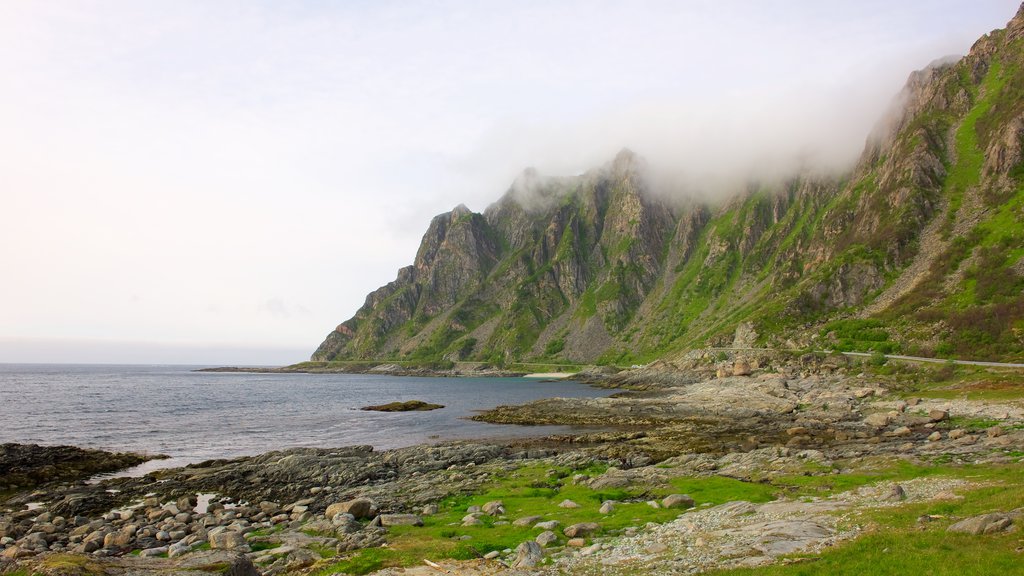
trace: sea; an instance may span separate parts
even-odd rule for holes
[[[572,432],[571,427],[498,425],[472,421],[470,416],[499,405],[518,404],[546,397],[602,397],[611,392],[570,381],[548,381],[526,378],[444,378],[349,374],[282,374],[197,372],[198,366],[0,364],[0,443],[68,444],[83,447],[168,455],[171,459],[150,462],[128,473],[133,475],[213,459],[230,458],[295,447],[337,447],[349,445],[372,445],[376,450],[461,439],[506,439]],[[446,406],[433,411],[388,413],[359,410],[363,406],[416,399]]]

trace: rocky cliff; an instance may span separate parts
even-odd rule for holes
[[[474,360],[497,363],[530,359],[618,363],[644,362],[699,346],[732,344],[832,348],[994,359],[1024,359],[1024,163],[1024,11],[1006,26],[979,39],[965,58],[937,62],[911,75],[891,112],[876,126],[855,169],[837,178],[796,174],[786,181],[750,184],[723,201],[712,202],[652,181],[641,158],[626,150],[606,165],[574,178],[548,178],[528,169],[499,200],[479,215],[462,206],[433,219],[412,266],[401,269],[396,280],[370,294],[356,315],[335,328],[312,356],[314,360]]]

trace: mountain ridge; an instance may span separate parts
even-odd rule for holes
[[[911,74],[893,111],[878,123],[854,169],[838,177],[795,175],[784,181],[750,184],[717,203],[651,181],[644,161],[626,149],[603,166],[574,177],[547,178],[528,168],[500,199],[479,214],[462,206],[433,218],[412,265],[401,269],[396,280],[371,293],[358,313],[332,331],[311,358],[316,361],[395,359],[434,361],[469,360],[499,364],[527,360],[603,363],[644,362],[735,340],[769,346],[829,348],[1009,360],[1024,359],[1024,207],[1022,151],[1024,132],[1024,6],[1006,27],[984,36],[958,61],[941,60]]]

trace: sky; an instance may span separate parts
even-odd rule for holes
[[[0,10],[0,362],[282,364],[305,360],[331,329],[354,313],[371,290],[394,279],[398,268],[410,263],[431,217],[462,203],[477,211],[498,199],[526,166],[550,175],[576,174],[604,163],[627,146],[656,166],[686,174],[729,175],[799,159],[830,168],[848,167],[910,73],[945,55],[964,54],[979,36],[1005,25],[1019,5],[1005,0],[849,1],[769,0],[452,2],[448,1],[246,2],[227,0],[4,0]]]

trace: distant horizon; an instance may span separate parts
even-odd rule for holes
[[[142,342],[95,339],[24,339],[0,337],[0,364],[69,364],[223,366],[240,365],[256,367],[289,365],[308,360],[315,346],[308,349],[285,346],[261,345],[236,345],[220,343]]]

